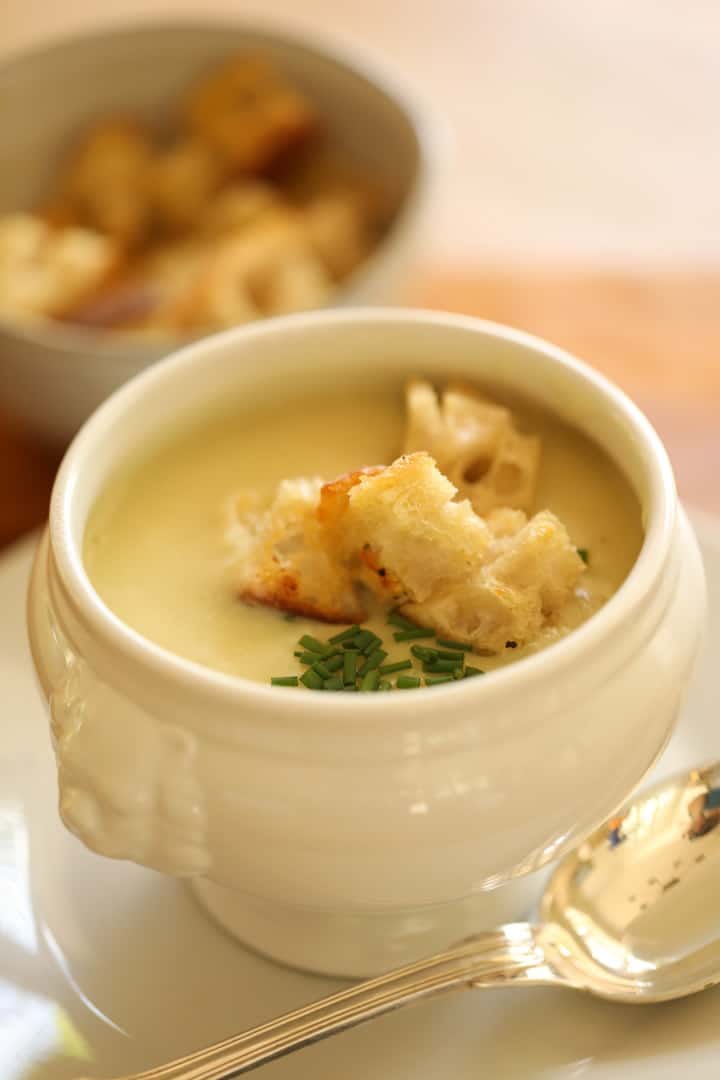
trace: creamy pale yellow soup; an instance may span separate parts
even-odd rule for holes
[[[93,507],[85,533],[84,554],[87,571],[98,593],[113,612],[147,638],[173,652],[211,668],[266,683],[274,675],[301,674],[305,669],[292,655],[299,637],[306,632],[325,639],[339,627],[240,602],[234,591],[225,531],[225,504],[238,489],[256,489],[270,497],[282,478],[312,474],[330,478],[365,465],[390,463],[401,452],[404,422],[402,394],[380,394],[375,390],[292,401],[265,411],[228,410],[224,415],[207,416],[151,448],[114,477]],[[533,511],[549,508],[565,523],[573,543],[589,552],[589,565],[575,597],[565,608],[562,626],[549,628],[536,644],[472,660],[485,671],[501,666],[553,641],[590,616],[618,589],[637,557],[643,539],[639,502],[621,472],[594,443],[550,415],[512,405],[526,429],[542,437],[542,457]],[[377,612],[366,624],[383,638],[389,662],[408,657],[409,644],[395,644],[383,613]]]

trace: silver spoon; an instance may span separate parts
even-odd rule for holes
[[[720,773],[720,761],[664,781],[642,794],[561,861],[550,880],[540,903],[541,922],[509,924],[466,940],[445,952],[354,986],[181,1059],[121,1080],[228,1080],[282,1055],[389,1011],[448,989],[543,985],[569,987],[619,1002],[652,1003],[686,996],[720,982],[720,827]]]

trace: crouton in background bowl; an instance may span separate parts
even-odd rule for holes
[[[388,79],[341,49],[274,31],[261,31],[234,24],[172,23],[106,30],[66,38],[6,60],[0,72],[0,406],[48,441],[64,444],[99,403],[118,386],[182,342],[261,317],[315,307],[392,302],[402,296],[421,236],[434,148],[429,122]]]
[[[677,497],[669,458],[649,423],[619,389],[564,351],[521,332],[467,317],[411,310],[354,309],[304,313],[197,341],[122,387],[87,423],[68,452],[55,485],[48,533],[38,549],[27,609],[32,652],[51,714],[63,823],[92,850],[190,879],[201,902],[239,939],[290,965],[338,974],[366,975],[447,946],[499,918],[491,899],[565,852],[615,811],[654,763],[677,721],[698,647],[704,612],[704,584],[699,549]],[[488,600],[526,607],[536,582],[543,618],[567,569],[588,595],[611,570],[610,556],[633,540],[616,586],[599,607],[539,651],[524,652],[520,638],[472,651],[470,678],[453,651],[443,654],[453,676],[421,653],[435,635],[433,610],[413,608],[409,626],[394,607],[372,622],[389,653],[368,653],[356,687],[358,652],[376,648],[371,631],[333,626],[332,612],[311,612],[245,591],[248,563],[258,569],[255,585],[275,579],[247,543],[247,525],[267,520],[258,484],[291,486],[300,503],[313,475],[330,479],[324,521],[351,537],[367,511],[381,530],[354,537],[377,590],[396,577],[403,591],[425,589],[462,617],[468,595],[479,620],[484,608],[473,563],[495,521],[500,554]],[[286,503],[292,533],[280,532],[270,551],[288,589],[329,579],[317,539],[320,516],[298,517]],[[466,452],[473,410],[485,427],[501,423],[514,457],[480,469],[480,440],[455,474],[458,450]],[[522,435],[507,428],[507,410],[468,398],[474,388],[498,402],[520,398],[532,409]],[[541,443],[535,495],[528,500],[525,483],[508,486],[507,464],[536,466],[535,436]],[[554,509],[567,524],[575,550],[557,549],[546,516]],[[227,524],[224,510],[247,482],[249,516]],[[447,477],[432,474],[428,438],[437,460],[478,507],[477,518]],[[351,494],[355,518],[341,517],[351,467],[367,467]],[[308,573],[284,574],[285,562],[305,546]],[[324,680],[339,657],[322,642],[341,642],[343,675]],[[437,635],[439,648],[468,650],[468,640]],[[297,678],[320,649],[322,665]],[[411,488],[398,486],[411,463]]]

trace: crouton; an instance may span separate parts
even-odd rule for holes
[[[449,638],[468,641],[477,652],[499,652],[509,640],[522,645],[532,641],[572,595],[584,567],[561,522],[547,510],[528,521],[521,510],[493,511],[491,525],[477,515],[467,500],[456,501],[456,487],[440,472],[430,455],[420,452],[398,458],[391,466],[359,470],[324,484],[319,479],[283,481],[269,510],[247,509],[237,513],[232,535],[238,569],[240,594],[243,599],[301,613],[330,622],[361,621],[364,615],[355,590],[362,584],[384,602],[398,604],[403,614]]]
[[[402,457],[377,474],[363,477],[349,492],[346,535],[356,551],[367,550],[373,552],[381,566],[402,584],[403,593],[417,601],[425,600],[438,588],[453,581],[469,580],[480,567],[488,549],[490,537],[486,524],[475,514],[467,501],[455,502],[456,488],[438,469],[429,454],[418,453]]]
[[[18,213],[0,217],[0,310],[5,316],[15,318],[63,316],[101,287],[118,266],[118,253],[113,243],[96,232],[79,227],[53,228],[40,218],[30,214]]]
[[[317,117],[313,106],[271,63],[261,56],[247,55],[232,59],[203,78],[189,95],[186,108],[187,123],[192,132],[240,172],[261,173],[290,148],[305,142],[317,129]]]
[[[186,138],[179,140],[168,149],[154,156],[149,166],[148,188],[151,207],[154,217],[164,229],[170,232],[178,232],[195,226],[201,219],[209,202],[225,177],[221,160],[203,144],[196,140]]]
[[[136,246],[145,238],[150,212],[150,202],[147,182],[152,152],[149,134],[132,119],[114,118],[99,123],[87,136],[75,153],[60,184],[61,197],[77,214],[82,223],[114,238],[126,247]]]
[[[327,542],[327,534],[317,516],[322,481],[316,477],[281,481],[270,507],[249,509],[242,501],[234,500],[226,535],[233,552],[233,569],[239,597],[246,602],[261,604],[329,622],[361,622],[367,614],[357,600],[352,579],[333,546]]]
[[[502,650],[508,641],[523,645],[532,642],[548,622],[556,620],[566,602],[570,600],[585,568],[562,523],[550,511],[543,511],[524,524],[514,535],[508,534],[493,542],[491,557],[474,577],[444,590],[437,590],[424,602],[410,602],[403,606],[402,612],[422,625],[428,625],[444,636],[469,641],[477,652],[493,653]]]
[[[495,507],[530,508],[533,499],[541,444],[536,437],[522,434],[516,429],[511,412],[506,408],[483,399],[471,391],[458,387],[450,387],[439,397],[429,383],[419,380],[409,383],[406,391],[407,423],[404,449],[407,454],[423,449],[431,454],[444,474],[453,482],[462,496],[468,498],[477,513],[483,515]]]

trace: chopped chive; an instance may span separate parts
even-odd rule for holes
[[[462,661],[460,662],[448,660],[437,660],[431,663],[425,663],[423,666],[423,670],[429,673],[439,673],[454,672],[457,668],[462,666]]]
[[[353,637],[342,642],[342,646],[343,650],[351,650],[359,652],[358,648]]]
[[[393,634],[394,640],[397,642],[409,641],[424,638],[431,638],[435,636],[435,631],[419,627],[415,629],[400,631]]]
[[[439,675],[431,676],[425,678],[425,682],[426,686],[438,685],[439,684],[454,681],[454,676],[451,674],[443,674]]]
[[[466,666],[464,672],[464,677],[468,678],[485,674],[484,670],[471,666]]]
[[[416,676],[410,676],[400,675],[396,681],[396,689],[412,689],[420,687],[420,678]]]
[[[459,650],[466,652],[472,652],[472,645],[468,643],[460,642],[448,639],[444,639],[438,638],[438,644],[445,648]]]
[[[334,673],[343,667],[344,657],[345,654],[337,653],[323,661],[325,667],[329,672]]]
[[[376,649],[369,654],[357,671],[358,675],[363,675],[369,671],[379,667],[388,654],[381,649]]]
[[[275,677],[271,677],[271,685],[278,686],[290,686],[297,687],[299,681],[297,676],[293,675],[294,676]]]
[[[359,654],[355,651],[345,652],[343,658],[343,679],[345,684],[354,684],[356,676],[356,669],[357,659]]]
[[[383,665],[378,668],[381,675],[385,675],[412,668],[412,662],[409,660],[405,660]]]
[[[299,644],[303,646],[307,650],[322,655],[320,656],[330,655],[334,650],[326,643],[322,642],[310,635],[303,635],[299,640]]]
[[[310,666],[323,658],[316,652],[305,651],[300,653],[296,653],[301,663],[303,663]]]
[[[397,612],[395,611],[391,611],[387,618],[387,624],[394,625],[404,630],[413,630],[418,628],[418,624],[407,619]]]
[[[586,565],[589,564],[589,550],[585,548],[576,548],[578,555]]]
[[[341,691],[344,687],[343,679],[340,677],[332,677],[325,680],[323,684],[323,689],[327,691]]]
[[[312,669],[325,680],[331,678],[332,673],[321,660],[312,664]]]
[[[438,658],[438,652],[437,650],[418,645],[413,645],[410,650],[413,655],[424,662],[432,662]]]
[[[354,683],[349,685],[344,685],[343,689],[345,693],[346,692],[358,692],[358,687]]]
[[[353,637],[354,647],[362,651],[363,651],[368,644],[375,639],[376,635],[372,631],[366,630],[361,630]]]
[[[369,691],[376,691],[378,688],[380,680],[380,676],[378,670],[370,670],[363,677],[359,687],[360,691],[368,692]]]
[[[457,667],[453,673],[453,678],[457,680],[465,678],[465,671],[463,667]]]
[[[390,680],[381,680],[378,686],[378,691],[388,691],[392,690],[392,685]]]
[[[304,655],[304,651],[302,650],[295,650],[293,654],[295,657],[300,658]]]
[[[437,660],[464,662],[465,658],[465,653],[461,651],[455,651],[439,650],[437,653]]]
[[[309,669],[300,677],[300,681],[309,689],[320,690],[323,688],[323,678],[315,671],[311,668],[307,668]]]
[[[371,640],[360,650],[367,656],[368,656],[375,651],[382,648],[382,639],[373,633]]]
[[[329,638],[329,642],[332,644],[339,644],[354,637],[360,630],[360,626],[354,625],[347,629]]]

